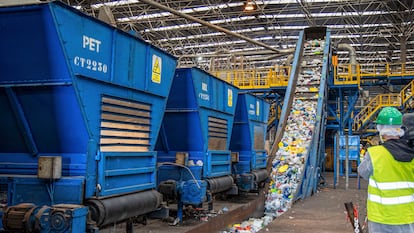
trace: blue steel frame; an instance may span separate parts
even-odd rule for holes
[[[229,147],[231,134],[238,95],[238,88],[215,77],[197,68],[182,68],[177,70],[168,100],[159,140],[157,144],[158,158],[157,162],[175,162],[176,156],[176,152],[188,152],[188,160],[198,161],[202,161],[203,165],[202,177],[207,178],[218,177],[231,174],[231,160]],[[209,136],[209,117],[225,120],[226,132],[225,142],[220,150],[213,150],[208,148]]]
[[[270,104],[263,99],[257,97],[251,94],[245,93],[240,93],[238,98],[231,139],[230,144],[230,151],[239,153],[239,161],[236,165],[236,174],[250,173],[253,170],[266,168],[267,153],[265,150],[264,143],[266,139],[267,129],[267,124],[269,113]],[[263,147],[259,148],[255,147],[255,139],[262,140],[263,142]]]
[[[168,99],[165,113],[156,148],[158,152],[157,161],[160,165],[158,169],[158,184],[168,180],[176,180],[176,191],[179,197],[177,201],[178,206],[177,217],[182,221],[184,204],[200,205],[204,202],[211,199],[211,195],[207,195],[207,179],[231,175],[231,153],[229,147],[239,89],[197,68],[183,68],[177,69]],[[189,156],[183,160],[185,164],[176,164],[176,152],[185,152]],[[209,146],[213,137],[218,145]],[[193,161],[197,166],[187,166],[189,161]],[[213,117],[215,121],[210,121]],[[192,176],[188,175],[191,171]]]
[[[59,2],[53,2],[45,4],[0,8],[0,17],[2,24],[0,42],[1,55],[0,60],[0,125],[0,155],[3,162],[0,166],[0,184],[8,184],[8,205],[13,205],[23,202],[30,202],[40,205],[51,205],[59,203],[82,204],[85,199],[96,196],[103,197],[156,188],[156,153],[154,149],[176,65],[176,58],[127,33],[112,27]],[[150,106],[149,134],[147,151],[139,152],[110,151],[102,152],[100,148],[101,130],[106,129],[101,124],[103,96],[113,98],[125,104],[143,103]],[[37,178],[37,160],[39,156],[62,156],[62,178],[58,180],[42,180]]]

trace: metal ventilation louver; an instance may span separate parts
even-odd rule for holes
[[[129,100],[124,100],[103,95],[101,109],[100,150],[103,152],[145,152],[149,150],[150,146],[151,116],[151,105],[140,102]]]
[[[225,150],[226,148],[228,135],[227,120],[213,117],[208,117],[208,138],[209,136],[208,149],[211,150]]]

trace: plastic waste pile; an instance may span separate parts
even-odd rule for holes
[[[311,141],[316,119],[317,102],[322,68],[323,41],[315,40],[305,43],[303,58],[301,64],[301,71],[298,77],[297,84],[290,114],[288,118],[285,130],[274,159],[270,176],[271,180],[265,206],[265,214],[276,217],[285,212],[290,206],[294,197],[301,180]]]
[[[301,181],[303,168],[308,151],[316,118],[316,101],[307,101],[295,98],[293,103],[292,110],[287,122],[287,126],[285,132],[279,145],[279,149],[276,154],[277,159],[273,160],[272,167],[270,186],[265,205],[265,214],[276,217],[285,212],[290,206],[296,190]]]
[[[255,233],[259,231],[269,224],[273,219],[273,217],[269,216],[265,216],[261,218],[251,218],[239,224],[235,224],[231,227],[232,228],[222,232],[223,233]]]
[[[278,145],[278,150],[272,164],[269,189],[266,197],[265,208],[265,215],[260,219],[250,219],[240,224],[236,224],[225,232],[232,233],[252,233],[257,232],[264,227],[274,219],[286,212],[291,206],[298,188],[301,184],[303,175],[304,167],[309,151],[316,120],[317,102],[321,75],[324,45],[324,41],[318,40],[313,40],[305,42],[301,66],[301,70],[299,74],[295,91],[295,96],[293,100],[292,106],[282,138]]]

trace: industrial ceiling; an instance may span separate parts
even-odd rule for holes
[[[414,11],[414,1],[408,0],[305,0],[234,1],[190,0],[122,0],[118,1],[98,0],[60,0],[94,17],[99,17],[125,31],[133,31],[141,38],[165,50],[179,58],[179,66],[191,66],[196,65],[204,69],[244,68],[249,67],[266,67],[283,64],[289,54],[294,48],[300,32],[306,27],[315,26],[325,26],[330,29],[333,47],[339,44],[349,44],[355,49],[358,63],[406,62],[410,66],[414,66]],[[340,64],[349,62],[348,51],[338,50]],[[244,9],[247,2],[253,3],[256,9],[248,11]]]

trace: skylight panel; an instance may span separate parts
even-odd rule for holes
[[[207,37],[211,37],[218,36],[226,34],[221,32],[215,32],[217,33],[213,33],[203,34],[193,35],[182,37],[166,38],[158,40],[160,42],[176,41],[181,40],[197,39]]]
[[[144,32],[162,31],[166,31],[180,29],[190,28],[199,27],[202,25],[198,23],[192,23],[190,24],[184,24],[178,25],[166,26],[155,28],[149,29],[145,29]]]
[[[359,16],[369,16],[380,15],[389,14],[389,12],[381,11],[364,11],[362,12],[338,12],[318,13],[310,13],[310,16],[314,18],[318,18],[337,17],[344,17],[348,16],[352,17]],[[264,15],[259,15],[259,18],[268,19],[276,19],[297,18],[304,18],[308,17],[304,14],[298,13],[294,13],[296,14],[280,14],[268,15],[270,14]]]
[[[175,50],[189,49],[194,48],[199,48],[204,47],[202,48],[209,47],[214,47],[222,45],[229,45],[240,44],[247,43],[246,41],[242,40],[238,40],[236,41],[231,41],[221,42],[213,43],[209,43],[194,45],[184,46],[180,47],[176,47]]]
[[[227,19],[214,20],[210,21],[210,23],[215,24],[227,23],[243,21],[256,19],[255,18],[257,17],[251,16],[242,16],[244,17],[240,17]]]
[[[148,14],[137,16],[126,17],[120,18],[117,19],[118,22],[125,22],[136,21],[152,19],[156,18],[167,17],[173,14],[169,12],[160,12],[162,13]]]
[[[242,6],[244,4],[241,2],[237,2],[239,3],[234,3],[222,4],[206,6],[191,8],[179,10],[178,11],[182,13],[189,14],[193,13],[209,11],[209,10],[222,9]],[[162,13],[148,14],[144,15],[127,17],[119,18],[118,21],[123,22],[136,21],[150,19],[165,17],[166,17],[172,14],[168,12],[160,12]],[[98,8],[104,5],[115,6],[126,4],[135,3],[139,1],[137,0],[126,0],[122,1],[117,1],[113,2],[103,3],[92,5],[92,7],[97,8]]]
[[[111,7],[116,6],[120,6],[130,4],[138,3],[140,1],[138,0],[121,0],[117,1],[103,3],[99,3],[91,5],[92,8],[99,8],[103,6],[109,6]]]

